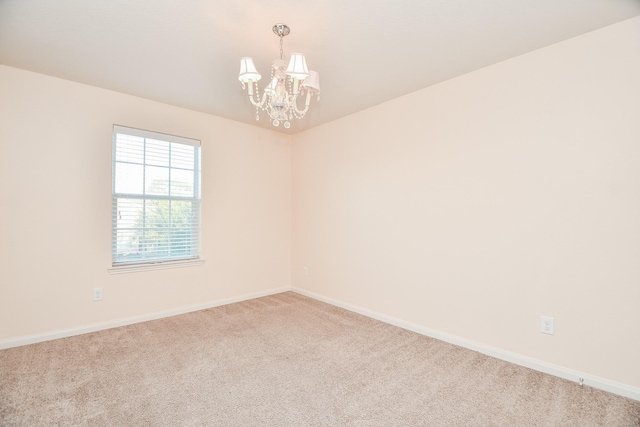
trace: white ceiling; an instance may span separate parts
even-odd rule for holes
[[[480,68],[614,23],[640,15],[640,0],[261,0],[0,0],[0,63],[19,68],[143,97],[260,126],[273,128],[263,115],[260,122],[255,122],[255,109],[251,107],[237,79],[240,57],[252,55],[262,75],[268,75],[271,61],[279,56],[279,41],[271,30],[274,23],[282,22],[291,26],[291,34],[283,40],[285,55],[295,52],[305,53],[309,67],[321,73],[322,101],[314,102],[305,119],[293,122],[288,134],[301,131]]]

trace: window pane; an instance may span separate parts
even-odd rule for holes
[[[144,161],[144,138],[122,134],[116,134],[116,156],[115,161],[142,164]]]
[[[135,228],[143,227],[143,215],[144,201],[140,199],[118,199],[116,203],[117,207],[116,218],[116,224],[118,229]]]
[[[145,239],[144,251],[146,257],[166,257],[168,253],[170,226],[170,213],[168,200],[147,200],[145,214]]]
[[[144,167],[140,165],[125,163],[116,163],[115,172],[115,192],[122,194],[143,194],[143,173]]]
[[[127,262],[133,260],[137,260],[141,259],[141,246],[143,233],[142,229],[136,229],[134,230],[118,230],[116,235],[117,243],[116,253],[119,261]]]
[[[169,169],[161,167],[147,166],[145,169],[145,192],[149,195],[160,195],[169,196]]]
[[[174,143],[171,143],[171,166],[177,168],[188,169],[193,170],[195,161],[195,153],[196,147],[192,146]]]
[[[171,143],[165,141],[146,139],[146,164],[151,165],[163,166],[168,167],[170,164],[170,149]]]
[[[171,168],[171,196],[182,196],[193,197],[193,192],[194,172],[192,171],[180,169],[175,169]]]
[[[177,200],[173,200],[171,203],[171,225],[173,228],[182,227],[191,227],[192,215],[192,208],[193,202],[189,201]]]
[[[168,200],[146,200],[145,219],[145,227],[148,229],[170,228],[170,205]]]
[[[171,206],[171,228],[171,252],[173,256],[178,255],[187,256],[196,250],[197,243],[194,240],[194,221],[193,210],[194,206],[192,201],[184,201],[172,201]]]

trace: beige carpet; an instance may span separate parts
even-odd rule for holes
[[[640,426],[640,403],[540,373],[423,336],[421,336],[290,292],[263,298],[136,325],[0,351],[0,426],[490,426]]]

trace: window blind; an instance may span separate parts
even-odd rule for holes
[[[196,259],[200,257],[200,218],[201,202],[200,179],[200,141],[186,138],[119,126],[114,126],[113,138],[112,187],[112,266]]]

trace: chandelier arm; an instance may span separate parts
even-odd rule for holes
[[[306,96],[305,102],[305,106],[303,110],[299,110],[297,106],[297,100],[298,96],[297,94],[292,97],[292,108],[295,112],[297,116],[302,117],[306,114],[309,109],[310,103],[310,95],[311,95],[309,91],[307,91]]]
[[[254,97],[253,93],[249,93],[249,99],[251,103],[254,107],[261,108],[265,103],[267,96],[266,92],[262,94],[262,98],[258,103],[254,98]]]

